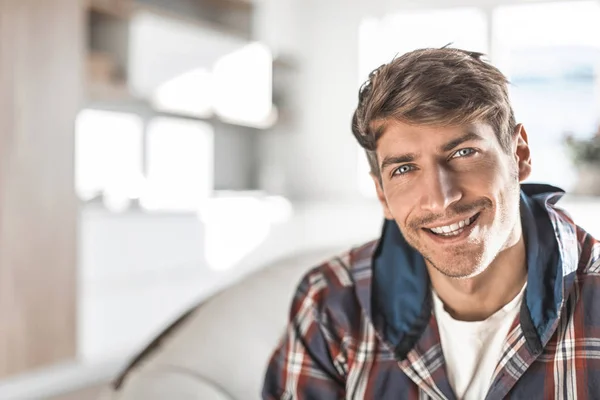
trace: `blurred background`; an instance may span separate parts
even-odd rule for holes
[[[349,126],[359,87],[371,70],[407,51],[422,47],[453,46],[485,53],[511,79],[511,94],[518,121],[526,125],[532,150],[534,170],[530,180],[558,185],[569,192],[563,204],[588,231],[600,236],[600,60],[600,1],[430,0],[2,0],[0,12],[0,399],[47,398],[112,379],[134,354],[186,309],[277,259],[323,247],[347,247],[377,237],[382,219],[364,155],[352,137]]]

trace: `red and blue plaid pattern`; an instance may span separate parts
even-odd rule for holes
[[[372,307],[371,299],[380,295],[374,289],[373,265],[381,244],[378,240],[352,250],[310,271],[300,283],[292,303],[289,322],[284,336],[269,364],[263,389],[263,399],[456,399],[448,381],[436,320],[426,302],[420,306],[427,311],[422,330],[403,332],[416,338],[406,351],[400,350],[379,322],[380,316]],[[556,264],[545,263],[534,271],[545,279],[540,287],[552,294],[546,297],[530,293],[508,335],[486,399],[600,399],[600,243],[576,225],[566,213],[554,206],[561,193],[544,193],[533,196],[537,205],[545,212],[555,240]],[[528,279],[528,286],[536,287],[531,270]],[[545,242],[541,240],[539,254],[545,254]],[[533,238],[529,237],[528,247],[534,248]],[[528,265],[536,260],[528,260]]]

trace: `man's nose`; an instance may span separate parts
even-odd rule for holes
[[[423,188],[421,206],[422,209],[436,214],[443,213],[448,207],[462,198],[462,192],[451,171],[440,166],[433,169],[427,174],[423,183]]]

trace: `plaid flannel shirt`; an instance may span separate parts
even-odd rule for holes
[[[300,283],[293,299],[288,327],[268,366],[262,394],[264,399],[455,399],[445,371],[445,364],[435,317],[433,317],[430,284],[422,257],[407,245],[393,221],[386,221],[381,238],[329,261],[307,273]],[[572,221],[566,213],[554,206],[563,193],[547,185],[521,185],[521,215],[527,251],[528,282],[521,309],[506,338],[502,353],[492,378],[486,399],[600,399],[600,244]]]

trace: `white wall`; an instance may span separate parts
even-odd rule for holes
[[[264,0],[258,4],[262,8],[257,17],[257,39],[265,41],[276,49],[276,53],[292,54],[298,68],[297,81],[293,83],[293,122],[272,133],[260,136],[261,159],[269,159],[274,168],[281,168],[286,178],[285,184],[286,194],[295,199],[312,200],[356,198],[360,196],[356,176],[357,167],[356,144],[350,129],[351,116],[357,102],[358,78],[358,30],[360,19],[369,12],[366,0],[350,2],[340,0]]]
[[[215,131],[214,142],[214,190],[250,190],[256,188],[256,165],[258,161],[256,157],[256,139],[260,132],[248,127],[229,125],[214,120],[213,125]]]

